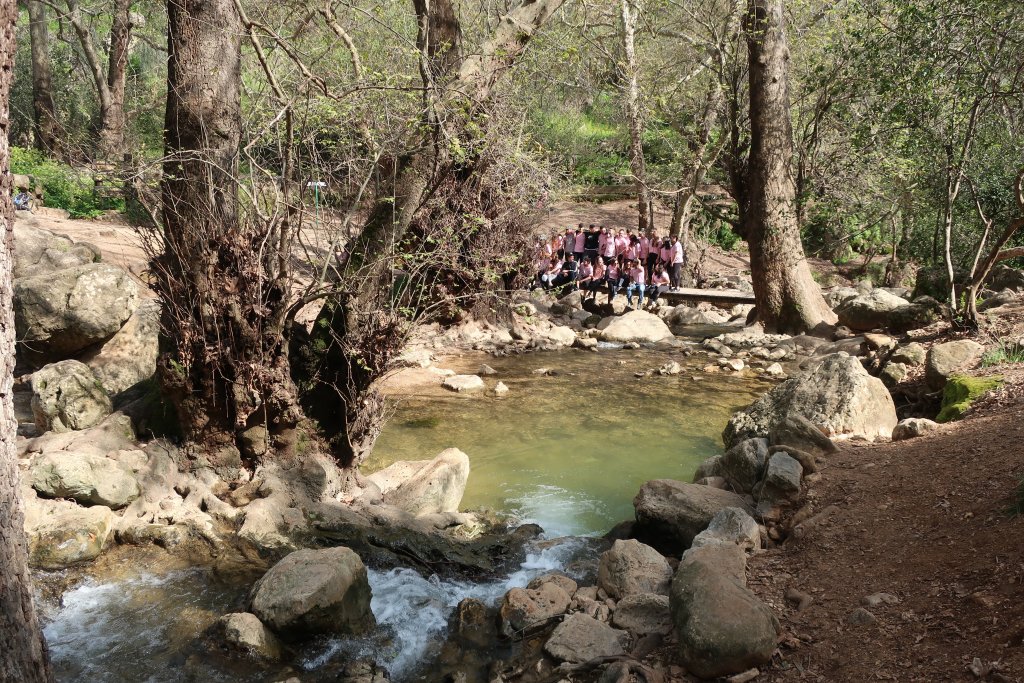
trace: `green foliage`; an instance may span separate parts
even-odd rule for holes
[[[1010,505],[1007,509],[1007,514],[1014,516],[1024,515],[1024,478],[1022,478],[1016,486],[1012,495],[1012,501]]]
[[[48,207],[61,208],[67,210],[73,218],[92,218],[112,209],[121,211],[125,208],[123,199],[114,199],[97,196],[93,189],[93,184],[89,176],[71,167],[46,158],[42,153],[36,150],[11,147],[11,173],[29,175],[34,182],[42,187],[44,204]]]
[[[988,367],[1006,364],[1015,364],[1024,363],[1024,345],[1008,340],[999,340],[997,346],[986,352],[983,356],[981,362],[982,367]]]
[[[954,375],[949,378],[944,391],[941,409],[936,419],[937,422],[942,423],[958,420],[963,416],[977,398],[1002,385],[1004,380],[1002,376],[977,377]]]

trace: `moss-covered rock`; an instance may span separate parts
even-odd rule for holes
[[[961,418],[975,400],[986,393],[1002,385],[1004,380],[1002,376],[975,377],[960,375],[954,375],[949,378],[944,390],[942,405],[936,421],[942,423],[953,421]]]

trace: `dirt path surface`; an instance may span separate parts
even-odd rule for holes
[[[1024,469],[1024,403],[1017,400],[990,415],[969,419],[923,438],[881,445],[848,443],[822,467],[822,478],[810,491],[816,512],[835,504],[836,511],[806,536],[752,558],[749,573],[751,587],[777,611],[787,634],[782,645],[783,658],[756,680],[861,682],[866,681],[1024,681],[1024,518],[1008,514]],[[784,595],[793,588],[814,598],[801,612]],[[877,622],[860,625],[850,624],[851,614],[863,606]],[[883,592],[896,598],[875,606],[866,606],[864,598]]]

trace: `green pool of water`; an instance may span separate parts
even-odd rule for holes
[[[619,521],[633,518],[632,500],[643,482],[657,477],[689,481],[698,463],[722,450],[720,434],[730,414],[768,389],[766,384],[749,376],[701,373],[706,357],[690,361],[678,351],[608,349],[595,353],[568,351],[500,358],[466,358],[442,364],[460,372],[476,372],[481,360],[492,366],[498,374],[485,378],[490,389],[499,379],[511,389],[506,396],[451,394],[401,397],[364,470],[369,473],[398,460],[428,459],[447,447],[457,447],[470,455],[471,471],[462,508],[484,508],[515,513],[523,520],[540,524],[550,536],[603,533]],[[633,373],[659,367],[672,359],[685,367],[680,375],[636,378]],[[558,371],[557,376],[537,376],[533,371],[544,366]]]

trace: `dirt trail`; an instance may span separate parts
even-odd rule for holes
[[[1024,402],[1016,399],[989,415],[969,419],[926,437],[883,445],[849,443],[828,459],[820,481],[810,489],[817,511],[834,504],[839,510],[800,542],[794,540],[751,559],[750,586],[777,611],[788,634],[782,648],[783,658],[758,681],[1023,681],[1024,669],[1024,518],[1007,514],[1024,469],[1024,422],[1020,418]],[[848,623],[849,615],[861,605],[863,597],[879,593],[895,595],[900,602],[868,608],[878,623],[858,626]],[[790,587],[811,595],[814,603],[799,613],[783,596]]]

